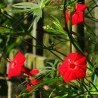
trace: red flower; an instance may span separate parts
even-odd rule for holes
[[[41,82],[37,79],[33,79],[32,78],[31,83],[33,86],[39,84]]]
[[[27,84],[26,87],[27,91],[30,92],[34,91],[34,87],[33,89],[30,84]]]
[[[75,11],[72,16],[72,20],[70,21],[72,21],[72,25],[75,25],[84,21],[84,13],[83,12],[85,11],[86,7],[86,5],[82,4],[76,4],[75,9]],[[66,16],[65,14],[66,18],[66,22],[68,23],[68,21],[70,18],[70,12],[66,12]]]
[[[32,79],[29,85],[28,83],[26,86],[28,92],[31,92],[35,90],[32,86],[34,86],[40,83],[41,82],[37,79]]]
[[[32,70],[29,72],[33,75],[37,75],[39,72],[40,71],[36,68]]]
[[[63,64],[59,66],[59,71],[63,78],[65,82],[69,82],[69,81],[83,78],[86,76],[86,66],[87,68],[86,63],[86,57],[82,55],[77,52],[73,53],[70,53],[64,60]]]
[[[23,65],[25,60],[25,56],[19,51],[16,55],[14,59],[11,61],[10,62],[8,74],[8,78],[10,78],[15,76],[19,76],[21,74]]]

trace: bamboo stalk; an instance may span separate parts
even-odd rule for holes
[[[8,98],[12,98],[12,83],[9,81],[7,81],[8,89]]]
[[[77,25],[73,25],[72,27],[72,31],[76,33],[77,33]],[[73,52],[77,51],[76,50],[74,46],[72,44],[71,46],[71,50],[69,51]],[[74,38],[77,36],[73,35]],[[71,44],[71,43],[70,42],[70,44]]]

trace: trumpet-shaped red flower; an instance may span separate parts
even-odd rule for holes
[[[85,12],[86,6],[85,4],[76,4],[75,9],[75,11],[72,15],[72,20],[71,18],[72,25],[76,25],[76,24],[84,22],[84,12],[83,14],[84,10]],[[66,12],[66,16],[65,14],[66,18],[66,22],[68,23],[68,21],[70,18],[70,12]]]
[[[25,59],[26,59],[24,55],[19,51],[16,55],[14,59],[11,61],[10,62],[8,74],[8,78],[14,77],[15,76],[19,76],[21,74],[23,65],[25,61]]]
[[[65,82],[69,82],[69,81],[83,78],[86,76],[86,66],[87,68],[86,63],[86,57],[85,56],[80,54],[81,53],[76,52],[74,53],[70,53],[64,60],[63,65],[62,63],[59,67],[59,71],[63,78]]]

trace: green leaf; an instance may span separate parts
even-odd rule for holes
[[[30,13],[36,10],[37,9],[39,9],[39,5],[34,3],[26,2],[22,2],[24,3],[19,3],[12,5],[13,9],[10,11],[13,13],[22,13],[20,12],[24,13],[28,13],[29,12]]]
[[[45,7],[47,3],[49,3],[50,0],[40,0],[42,1],[37,0],[40,1],[38,3],[42,9],[43,8]]]
[[[4,4],[1,3],[0,5],[0,9],[4,8],[5,7]]]
[[[62,35],[67,36],[66,30],[65,32],[60,22],[56,17],[52,16],[51,15],[51,20],[53,24],[54,25],[50,26],[48,25],[43,27],[46,31],[55,33],[56,34],[64,34]]]
[[[8,33],[12,30],[11,29],[3,27],[0,27],[0,34],[3,34]]]
[[[25,10],[21,9],[23,10],[17,9],[14,9],[10,10],[10,11],[15,14],[20,13],[31,13],[33,11],[30,9],[23,9]]]
[[[12,5],[13,8],[24,9],[28,9],[37,8],[38,6],[39,5],[34,3],[28,2],[21,2],[23,3],[19,3]]]

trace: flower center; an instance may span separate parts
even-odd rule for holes
[[[76,66],[75,64],[71,63],[70,66],[70,68],[74,69]]]
[[[74,62],[70,59],[68,59],[70,68],[73,69],[75,69],[77,67],[75,62]]]

